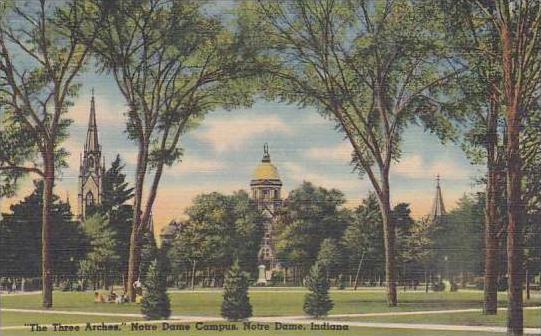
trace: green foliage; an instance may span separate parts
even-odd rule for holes
[[[102,203],[97,210],[105,214],[111,226],[115,233],[116,247],[116,253],[119,258],[119,271],[123,273],[127,272],[129,249],[129,245],[131,233],[133,206],[125,203],[133,198],[133,188],[129,187],[124,170],[125,166],[122,161],[119,154],[111,164],[112,166],[104,173],[102,184],[103,194]]]
[[[184,151],[179,146],[180,136],[200,123],[206,113],[218,107],[230,108],[250,104],[254,86],[244,85],[241,79],[249,73],[250,66],[238,57],[239,36],[226,28],[218,18],[206,14],[203,4],[196,1],[175,2],[173,6],[162,0],[127,0],[110,3],[93,0],[100,8],[104,21],[93,46],[94,52],[103,70],[118,73],[115,79],[130,108],[126,127],[129,138],[137,142],[144,142],[150,147],[144,158],[150,166],[171,165],[179,161]]]
[[[46,168],[42,163],[47,153],[54,162],[54,169],[67,167],[66,157],[70,154],[61,145],[68,135],[68,128],[72,121],[66,116],[80,87],[76,80],[86,63],[89,45],[72,30],[78,28],[92,29],[97,26],[92,6],[83,6],[78,1],[43,1],[43,7],[15,1],[1,10],[0,19],[0,40],[1,44],[0,63],[0,86],[2,90],[0,97],[0,153],[0,177],[2,181],[0,188],[0,195],[13,195],[17,181],[27,173],[43,174]]]
[[[483,256],[480,252],[483,248],[484,214],[484,198],[480,195],[476,197],[464,195],[458,202],[458,206],[447,214],[446,219],[436,228],[434,228],[434,255],[435,267],[444,272],[448,271],[452,274],[458,274],[462,272],[471,272],[475,274],[482,274],[482,260]],[[447,256],[447,262],[444,261]],[[444,269],[448,266],[448,270]]]
[[[0,276],[37,277],[41,275],[41,230],[43,195],[43,182],[36,182],[34,191],[17,204],[10,205],[10,213],[4,213],[0,222],[0,245],[2,249],[0,256]],[[77,273],[77,266],[80,260],[85,256],[87,243],[87,239],[79,223],[72,220],[73,216],[69,204],[62,202],[58,197],[54,195],[51,216],[54,226],[52,232],[51,243],[52,259],[54,275],[63,276],[71,276]]]
[[[166,276],[161,268],[162,267],[159,261],[156,259],[151,262],[149,266],[143,282],[143,286],[145,290],[143,296],[143,300],[141,304],[141,312],[146,316],[144,317],[149,320],[168,319],[171,313],[169,296],[167,295]]]
[[[379,273],[383,273],[384,257],[383,230],[381,216],[377,199],[372,192],[363,201],[361,205],[354,210],[353,215],[353,219],[344,232],[342,239],[342,244],[349,259],[349,269],[356,270],[359,263],[363,257],[363,269],[367,269]]]
[[[252,307],[249,301],[248,292],[249,282],[249,278],[248,274],[242,271],[237,261],[236,261],[228,271],[225,279],[223,299],[221,307],[221,316],[230,321],[239,321],[248,318],[252,316]]]
[[[334,305],[328,293],[330,286],[329,282],[327,278],[325,268],[320,265],[316,262],[311,268],[310,271],[305,280],[306,286],[310,292],[305,295],[303,310],[308,314],[316,318],[327,315]]]
[[[449,50],[443,36],[445,20],[438,6],[429,2],[392,1],[323,1],[316,3],[298,0],[285,3],[275,2],[259,2],[254,5],[246,4],[244,17],[251,19],[244,26],[252,40],[260,42],[253,45],[259,53],[255,61],[262,63],[262,69],[267,71],[270,81],[265,88],[268,96],[304,106],[314,106],[323,114],[330,117],[356,146],[353,158],[360,172],[364,172],[375,164],[379,166],[385,165],[385,157],[399,159],[401,133],[409,123],[420,123],[443,139],[449,139],[455,136],[451,121],[446,116],[445,105],[432,94],[435,89],[442,86],[458,73],[460,66],[448,58]]]
[[[150,267],[153,262],[159,258],[159,262],[162,263],[162,258],[161,260],[160,255],[153,232],[144,232],[141,243],[141,253],[140,272],[139,270],[141,280],[144,282],[147,275]]]
[[[103,186],[103,197],[101,206],[103,211],[107,213],[113,210],[117,210],[129,200],[133,197],[133,188],[130,188],[128,183],[126,180],[126,176],[123,170],[125,167],[118,153],[115,159],[111,164],[111,167],[106,171],[103,177],[102,188]]]
[[[240,191],[230,195],[225,195],[214,193],[200,195],[195,198],[192,206],[185,211],[189,218],[173,241],[169,254],[173,264],[185,269],[191,269],[193,260],[197,262],[198,266],[217,267],[221,268],[228,267],[236,260],[247,270],[255,271],[257,264],[257,255],[263,234],[263,218],[261,213],[251,201],[247,193]]]
[[[343,208],[345,197],[341,192],[335,189],[328,190],[314,185],[305,181],[301,186],[291,191],[278,217],[275,229],[278,257],[295,264],[307,266],[314,264],[323,241],[327,238],[337,240],[341,237],[350,219],[350,214],[348,210]]]
[[[433,261],[434,255],[434,232],[436,228],[428,217],[425,217],[415,222],[406,236],[399,236],[400,246],[400,256],[403,262],[411,264],[415,267],[426,270],[430,266]]]
[[[102,277],[106,279],[111,275],[117,273],[119,266],[119,257],[117,254],[117,245],[116,234],[110,224],[109,220],[102,214],[98,212],[84,220],[84,229],[90,241],[89,251],[84,260],[81,260],[79,274],[86,278],[96,279]]]
[[[327,238],[322,241],[317,257],[316,262],[327,271],[327,276],[333,276],[341,270],[343,266],[343,260],[342,249],[337,240],[329,238]]]

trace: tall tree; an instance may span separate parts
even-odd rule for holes
[[[390,187],[389,178],[392,162],[399,159],[401,134],[408,124],[419,121],[442,136],[449,136],[449,121],[440,114],[442,105],[435,103],[430,96],[430,90],[456,75],[461,68],[445,57],[445,43],[441,42],[442,15],[431,2],[393,1],[339,1],[329,0],[307,1],[298,0],[285,2],[258,1],[256,5],[248,1],[246,18],[252,17],[253,25],[250,30],[255,48],[264,49],[260,59],[274,83],[267,86],[267,95],[305,106],[314,106],[337,124],[337,128],[345,134],[353,148],[353,161],[357,170],[368,177],[377,196],[383,221],[386,267],[387,301],[390,306],[397,305],[395,258],[395,225],[391,219]]]
[[[133,198],[133,188],[131,188],[126,180],[126,175],[123,171],[125,167],[118,153],[115,159],[111,164],[111,167],[106,171],[103,177],[103,197],[101,205],[102,210],[107,213],[113,210],[117,210],[128,201]]]
[[[66,116],[79,87],[76,80],[86,61],[92,39],[92,35],[85,39],[66,27],[83,30],[94,31],[97,24],[93,7],[75,0],[60,2],[41,0],[34,2],[7,1],[0,9],[0,94],[3,115],[0,126],[0,173],[3,179],[2,192],[13,194],[14,185],[21,176],[27,173],[37,174],[44,182],[42,217],[42,263],[43,307],[52,308],[52,289],[51,238],[54,230],[51,215],[53,203],[53,191],[57,170],[66,165],[64,160],[67,153],[60,145],[66,137],[68,127],[71,122]]]
[[[140,259],[140,243],[143,226],[149,221],[164,167],[172,165],[180,159],[183,150],[179,147],[181,136],[200,121],[205,113],[221,106],[226,108],[249,103],[251,99],[237,79],[246,74],[248,68],[236,52],[238,36],[226,29],[220,18],[206,13],[201,2],[195,1],[147,0],[119,0],[111,2],[102,2],[95,0],[102,4],[101,10],[106,18],[93,49],[103,69],[112,74],[129,108],[127,115],[127,132],[129,137],[138,147],[137,163],[135,172],[133,209],[128,278],[129,284],[137,279]],[[147,176],[149,189],[144,200],[143,190]],[[131,285],[127,287],[131,300],[136,299]]]
[[[350,214],[348,210],[343,208],[346,200],[342,192],[335,189],[330,190],[315,186],[309,182],[304,182],[302,185],[290,192],[279,214],[274,233],[276,235],[278,258],[287,260],[299,267],[302,273],[306,272],[316,260],[319,251],[323,241],[327,238],[336,240],[340,239],[350,219]]]
[[[342,246],[339,245],[339,241],[335,239],[327,238],[322,241],[317,257],[316,262],[327,271],[327,278],[331,277],[337,274],[343,267],[343,263]]]
[[[505,176],[504,145],[505,121],[502,114],[502,72],[498,64],[497,55],[500,51],[496,28],[491,20],[478,20],[476,16],[479,7],[473,2],[442,1],[444,11],[449,18],[447,24],[451,38],[450,43],[461,54],[460,59],[468,65],[468,69],[455,84],[459,89],[445,88],[455,96],[455,107],[466,111],[465,119],[466,123],[464,139],[462,147],[473,163],[485,165],[487,170],[485,179],[486,187],[484,246],[485,253],[484,262],[484,314],[497,314],[497,294],[499,267],[498,259],[505,231],[504,219],[505,205]]]
[[[261,213],[250,199],[248,194],[242,190],[231,195],[224,195],[214,192],[214,193],[198,195],[194,200],[192,206],[185,211],[189,219],[182,227],[178,234],[173,240],[170,252],[170,259],[180,268],[191,269],[195,274],[195,268],[205,266],[220,269],[228,268],[235,260],[245,269],[255,272],[257,264],[257,255],[263,235],[263,218]]]
[[[2,219],[0,223],[0,246],[2,246],[2,253],[0,257],[0,277],[39,277],[41,273],[41,252],[41,228],[44,185],[43,181],[35,182],[35,188],[33,192],[18,203],[10,206],[10,212],[2,214]],[[77,273],[78,262],[86,256],[88,240],[78,222],[73,221],[73,215],[69,205],[54,194],[51,209],[51,219],[55,224],[55,229],[52,233],[50,248],[52,269],[55,276],[70,277]]]
[[[414,267],[422,269],[424,273],[425,291],[428,291],[429,285],[429,269],[433,266],[434,258],[434,235],[435,231],[434,222],[427,217],[424,217],[417,221],[413,224],[407,237],[402,238],[401,258],[406,262],[413,263]]]
[[[523,177],[523,162],[521,154],[520,140],[526,116],[539,97],[541,82],[541,54],[539,50],[541,46],[541,2],[532,0],[522,0],[518,1],[508,0],[482,1],[475,1],[478,9],[477,17],[482,20],[490,20],[496,29],[497,40],[500,47],[496,56],[499,68],[502,74],[502,94],[504,105],[506,124],[506,135],[505,155],[507,171],[507,238],[508,278],[508,310],[507,329],[509,335],[523,335],[523,302],[522,293],[524,278],[523,255],[524,208],[522,183]]]
[[[381,213],[379,209],[377,197],[374,193],[370,193],[353,212],[353,219],[348,225],[344,232],[342,239],[342,243],[349,258],[349,268],[356,271],[355,275],[356,279],[368,270],[375,274],[383,274],[384,268],[384,252],[383,231],[381,217]]]
[[[125,166],[118,154],[111,166],[104,174],[102,187],[103,193],[102,203],[98,210],[106,215],[111,227],[115,233],[116,247],[116,252],[119,257],[119,268],[124,276],[125,282],[127,278],[129,250],[129,244],[131,232],[131,223],[133,207],[126,203],[133,198],[133,189],[126,180],[126,175],[124,171]],[[127,282],[123,285],[127,286]]]
[[[108,219],[102,214],[97,212],[85,219],[84,226],[85,232],[89,238],[89,251],[85,259],[81,261],[80,274],[92,278],[95,285],[101,283],[105,289],[111,282],[111,276],[117,273],[119,257],[116,253],[117,249],[117,242],[115,238],[115,232],[112,228]]]
[[[446,264],[439,268],[439,272],[448,272],[451,276],[465,272],[477,274],[481,274],[482,257],[479,253],[483,245],[484,202],[484,195],[482,195],[472,196],[464,195],[457,203],[457,207],[448,213],[445,220],[438,227],[434,228],[434,254],[435,264],[440,265],[444,259]]]

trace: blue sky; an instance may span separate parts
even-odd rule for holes
[[[268,143],[272,160],[278,169],[283,181],[285,194],[306,180],[328,188],[334,187],[344,191],[350,207],[358,204],[370,189],[368,180],[358,178],[349,164],[351,147],[335,129],[332,122],[325,120],[312,109],[259,100],[251,107],[231,111],[217,110],[209,114],[200,126],[186,134],[182,140],[185,155],[182,162],[166,170],[154,209],[155,225],[159,228],[175,217],[180,219],[196,194],[217,191],[228,193],[241,189],[248,189],[252,173],[261,159],[264,142]],[[456,201],[464,194],[478,189],[472,181],[481,173],[480,167],[472,166],[456,144],[441,145],[436,137],[424,132],[420,127],[412,127],[405,132],[401,163],[393,167],[391,177],[392,203],[407,202],[411,204],[414,216],[419,217],[427,214],[432,203],[436,174],[441,174],[443,195],[447,208],[453,208]],[[78,167],[79,155],[82,150],[88,121],[91,88],[95,87],[97,118],[100,140],[108,166],[118,152],[126,163],[126,172],[132,181],[135,161],[136,146],[127,140],[124,128],[126,107],[124,101],[112,79],[105,75],[86,74],[81,79],[83,86],[70,114],[74,122],[65,146],[72,154],[69,161],[70,167],[62,172],[56,191],[63,197],[69,193],[72,204],[76,205]],[[6,210],[8,204],[23,197],[30,190],[28,181],[21,187],[18,197],[3,202],[2,210]]]

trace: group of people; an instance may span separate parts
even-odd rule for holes
[[[120,295],[112,291],[111,292],[106,294],[95,291],[95,303],[113,303],[120,304],[127,303],[128,301],[128,299],[124,292]]]
[[[119,295],[112,290],[108,293],[101,293],[95,290],[95,296],[94,303],[112,303],[121,304],[129,302],[128,296],[126,295],[125,291]],[[133,285],[136,295],[135,302],[139,304],[142,300],[143,296],[142,295],[142,288],[141,284],[139,280],[138,280],[133,283]]]
[[[25,280],[23,277],[19,282],[19,287],[15,278],[11,279],[12,278],[2,278],[0,282],[0,290],[5,291],[9,293],[16,292],[19,290],[21,291],[25,291]]]

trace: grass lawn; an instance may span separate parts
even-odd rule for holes
[[[486,326],[505,326],[507,316],[505,311],[501,311],[496,315],[484,315],[479,312],[439,314],[435,314],[427,316],[412,315],[410,316],[395,316],[371,317],[332,318],[334,320],[364,322],[379,322],[402,323],[415,323],[438,324],[468,325],[475,326],[481,325]],[[541,309],[536,310],[524,310],[524,327],[531,328],[541,328]]]
[[[469,308],[481,308],[482,296],[482,291],[461,291],[453,293],[443,292],[435,293],[413,292],[399,293],[399,307],[386,307],[384,292],[351,292],[332,291],[331,295],[336,307],[329,314],[365,313],[382,312],[431,310]],[[304,297],[304,292],[296,292],[288,293],[253,290],[250,294],[250,298],[255,316],[269,316],[304,315],[302,309]],[[192,293],[188,292],[170,293],[172,314],[183,315],[208,316],[218,316],[223,295],[218,291]],[[94,304],[92,292],[54,292],[54,310],[97,311],[116,313],[140,313],[140,307],[135,304],[118,305],[114,304]],[[4,296],[1,300],[1,308],[11,308],[40,309],[41,295],[22,295],[20,296]],[[539,305],[541,300],[537,298],[528,302],[529,305]],[[500,305],[505,306],[506,295],[499,296]]]
[[[399,306],[392,308],[386,306],[384,292],[364,291],[341,291],[336,290],[331,292],[335,307],[329,314],[392,312],[470,308],[481,308],[482,291],[461,291],[453,293],[442,292],[436,293],[413,292],[399,293]],[[300,291],[280,292],[272,292],[268,290],[253,290],[249,293],[255,316],[273,316],[304,315],[302,309],[305,292]],[[487,317],[477,313],[465,313],[441,314],[426,316],[396,316],[341,319],[345,321],[376,322],[398,322],[501,326],[505,325],[505,313],[501,311],[500,315]],[[170,292],[172,315],[218,316],[223,294],[219,291],[189,292]],[[443,331],[376,329],[350,327],[350,331],[324,331],[306,330],[284,331],[246,331],[240,330],[219,332],[220,335],[341,335],[417,335],[421,336],[430,335],[466,336],[472,334],[467,332],[441,332]],[[30,322],[44,323],[60,322],[66,324],[112,322],[127,322],[142,319],[140,318],[51,314],[21,313],[0,311],[0,326],[20,326]],[[63,310],[112,313],[140,313],[140,306],[135,304],[94,304],[92,292],[54,292],[54,310]],[[3,296],[0,300],[0,308],[40,309],[41,294],[27,295]],[[148,334],[144,332],[130,332],[128,323],[121,332],[105,332],[101,331],[87,332],[38,333],[38,335],[103,335],[107,334],[122,335]],[[541,310],[525,311],[525,327],[539,327]],[[153,331],[152,335],[169,335],[180,332],[182,335],[215,334],[211,331],[195,331],[193,323],[190,331]],[[0,334],[10,336],[34,334],[27,330],[4,329]],[[528,301],[528,305],[541,305],[541,297]],[[505,306],[506,294],[502,293],[499,298],[501,306]],[[476,335],[492,335],[475,332]]]

